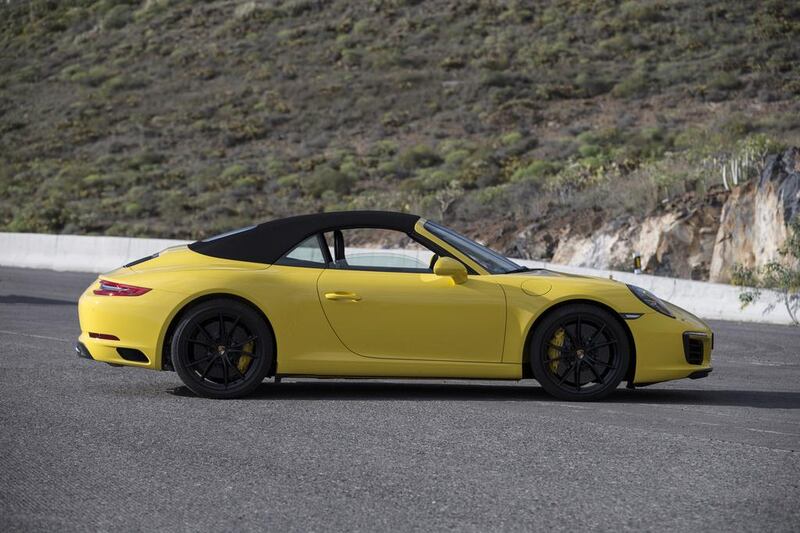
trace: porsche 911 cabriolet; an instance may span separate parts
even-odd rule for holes
[[[76,350],[81,357],[120,366],[175,371],[188,389],[208,398],[238,398],[255,390],[267,377],[428,378],[507,380],[535,379],[549,393],[564,400],[597,400],[613,392],[624,379],[630,387],[683,378],[703,378],[711,372],[712,331],[704,321],[640,288],[612,280],[527,268],[438,223],[404,213],[357,211],[305,215],[271,221],[165,250],[100,276],[79,299],[80,334]]]

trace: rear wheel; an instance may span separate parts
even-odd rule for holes
[[[191,309],[181,320],[172,339],[171,351],[173,364],[177,373],[186,386],[198,395],[211,398],[233,398],[243,396],[253,391],[268,374],[272,367],[274,346],[271,330],[258,313],[248,306],[238,301],[223,299],[217,299],[202,303]]]
[[[530,347],[530,363],[534,376],[548,393],[565,400],[595,400],[603,398],[617,388],[627,371],[631,355],[630,344],[623,328],[610,313],[601,308],[586,304],[572,304],[560,308],[544,319],[532,337]]]

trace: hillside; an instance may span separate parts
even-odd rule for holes
[[[745,176],[765,154],[800,142],[800,5],[781,1],[666,0],[645,2],[513,1],[219,1],[151,0],[145,1],[19,1],[0,5],[0,230],[194,238],[260,220],[308,211],[362,208],[406,210],[443,220],[504,249],[503,235],[562,219],[640,217],[669,200],[703,203],[719,194],[723,164],[742,160]]]

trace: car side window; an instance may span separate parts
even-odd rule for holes
[[[326,267],[326,259],[321,247],[317,235],[313,235],[300,243],[289,252],[276,262],[276,264],[288,266],[300,266],[322,268]]]
[[[331,247],[330,251],[333,262],[331,267],[339,269],[430,273],[432,269],[433,252],[412,239],[406,234],[400,231],[371,228],[354,228],[331,231],[325,234],[325,239]]]

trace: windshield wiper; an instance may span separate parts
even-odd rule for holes
[[[523,266],[519,266],[521,267],[504,272],[505,274],[509,274],[527,272],[532,270],[531,268]]]

